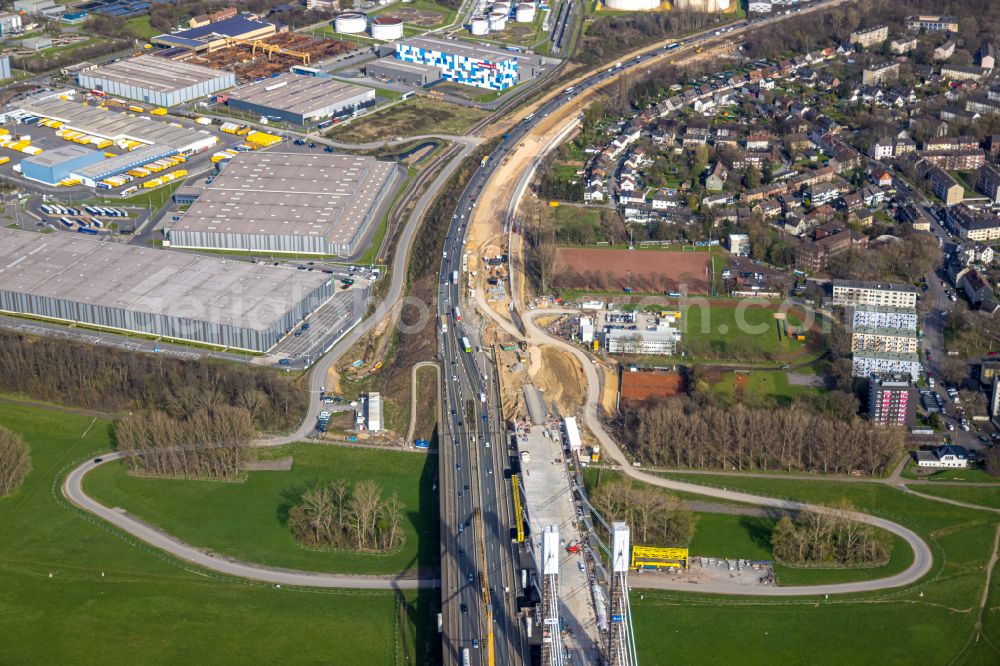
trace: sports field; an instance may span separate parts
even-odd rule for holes
[[[554,274],[560,288],[604,291],[631,288],[633,292],[658,293],[673,291],[684,291],[697,294],[708,294],[711,288],[711,254],[707,252],[692,252],[657,250],[630,250],[590,248],[558,247],[556,253]]]
[[[684,347],[691,357],[745,362],[762,361],[802,361],[815,356],[825,345],[821,322],[811,318],[802,309],[794,308],[785,313],[785,321],[775,317],[780,315],[779,305],[762,300],[715,300],[689,305],[685,308],[682,323]],[[788,335],[789,326],[793,331],[803,327],[804,341]]]
[[[16,493],[0,502],[0,662],[14,664],[133,664],[333,663],[354,664],[433,663],[437,637],[433,621],[436,611],[430,595],[414,593],[399,597],[391,592],[323,591],[273,587],[226,579],[183,564],[140,545],[64,503],[58,490],[62,475],[73,465],[111,447],[108,421],[40,408],[0,404],[0,423],[22,435],[31,447],[34,470]]]

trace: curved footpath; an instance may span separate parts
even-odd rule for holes
[[[119,510],[107,507],[85,494],[81,485],[85,475],[100,465],[123,457],[120,452],[113,452],[88,461],[75,468],[67,475],[62,487],[62,493],[73,504],[93,514],[144,542],[182,560],[220,573],[278,585],[331,588],[378,589],[401,589],[434,588],[439,586],[438,578],[431,577],[373,576],[334,574],[273,568],[247,563],[211,553],[187,544]]]

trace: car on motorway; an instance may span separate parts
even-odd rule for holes
[[[479,647],[479,643],[478,639],[473,639],[473,647],[474,649],[478,649]]]
[[[469,572],[467,576],[467,578],[470,583],[474,581],[474,574],[471,572]]]
[[[466,614],[468,613],[468,608],[467,604],[463,603],[461,604],[460,605],[460,609],[461,613]]]

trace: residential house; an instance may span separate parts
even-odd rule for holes
[[[991,70],[995,69],[998,57],[998,51],[994,45],[990,43],[986,43],[976,52],[974,60],[978,65],[984,69]]]
[[[892,175],[887,171],[879,167],[875,169],[872,175],[873,181],[878,187],[887,188],[892,187],[893,181]]]
[[[706,188],[710,191],[721,191],[726,183],[729,174],[728,170],[721,161],[717,161],[707,176],[705,182]]]
[[[963,469],[968,467],[969,457],[967,450],[961,446],[948,444],[940,446],[931,451],[918,451],[914,454],[918,467],[937,468],[959,468]]]
[[[934,49],[933,54],[933,59],[935,60],[944,61],[950,58],[954,53],[956,46],[954,40],[948,40],[943,44]]]
[[[914,37],[912,38],[902,38],[894,40],[890,42],[890,52],[895,55],[902,55],[916,49],[919,41]]]
[[[958,286],[963,290],[970,302],[975,307],[979,307],[982,303],[993,299],[993,292],[987,281],[977,270],[974,269],[967,272],[961,279]]]
[[[653,210],[665,210],[679,207],[677,196],[669,192],[659,191],[653,195],[651,202],[651,206]]]
[[[745,147],[747,151],[766,151],[770,150],[770,145],[772,136],[770,132],[762,130],[749,132],[745,142]]]

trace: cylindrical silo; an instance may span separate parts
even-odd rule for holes
[[[372,19],[370,27],[372,37],[376,39],[388,41],[402,39],[404,35],[404,24],[402,20],[398,18],[389,16],[380,16]]]
[[[334,20],[334,30],[339,33],[356,34],[364,33],[367,28],[367,15],[357,12],[345,12],[336,16]]]
[[[521,23],[529,23],[535,20],[535,7],[533,4],[521,3],[516,6],[515,13],[515,21]]]
[[[495,11],[488,16],[489,24],[489,30],[495,32],[504,30],[506,26],[507,14],[503,12]]]
[[[479,15],[472,17],[470,27],[471,35],[482,36],[488,34],[489,30],[489,22],[486,16]]]
[[[654,10],[658,8],[660,4],[660,0],[604,0],[605,6],[609,9],[624,11],[635,11]]]

